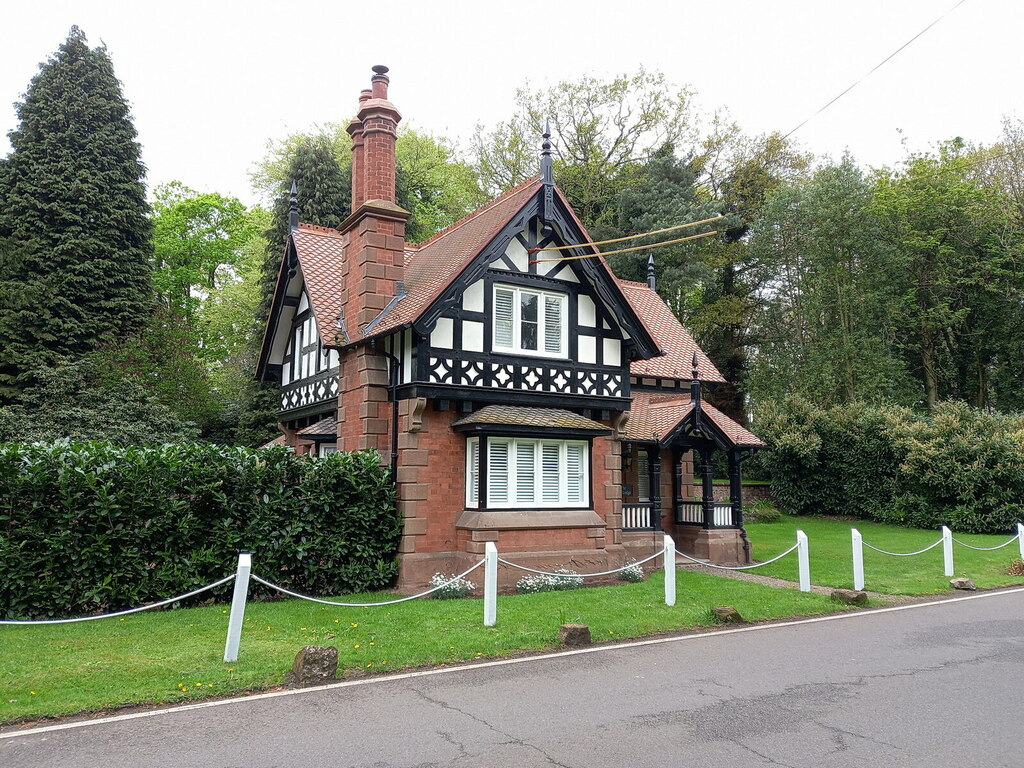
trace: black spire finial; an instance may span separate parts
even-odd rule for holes
[[[698,360],[696,350],[692,358],[692,371],[691,394],[691,403],[695,411],[699,412],[701,408],[701,383],[699,379]]]
[[[298,229],[299,220],[298,193],[297,183],[293,180],[290,191],[289,210],[289,227],[292,232]]]
[[[647,282],[648,286],[651,291],[656,291],[655,263],[653,254],[649,255],[647,270]]]
[[[546,120],[543,136],[540,167],[542,182],[547,185],[553,185],[553,172],[552,149],[550,123]]]

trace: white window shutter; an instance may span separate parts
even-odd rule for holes
[[[563,354],[563,335],[564,301],[563,297],[547,295],[545,299],[544,316],[544,351],[553,354]]]
[[[494,346],[501,348],[512,348],[514,344],[514,310],[515,294],[511,289],[496,288],[494,299]]]
[[[560,443],[554,442],[544,442],[541,447],[542,463],[541,471],[542,481],[542,501],[548,503],[558,503],[562,500],[560,463]]]
[[[515,498],[518,503],[532,503],[535,499],[535,455],[536,443],[532,441],[515,441]]]
[[[586,445],[581,443],[566,443],[566,503],[582,504],[585,500]]]
[[[488,481],[487,494],[489,504],[506,504],[509,500],[509,441],[488,440]]]
[[[467,442],[467,467],[466,476],[467,480],[466,499],[466,506],[470,508],[477,508],[479,504],[479,438],[470,438]]]

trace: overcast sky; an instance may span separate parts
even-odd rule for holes
[[[0,12],[0,126],[4,134],[16,125],[14,106],[39,66],[61,43],[74,23],[83,28],[92,44],[106,43],[133,110],[151,185],[176,179],[202,191],[217,191],[255,202],[247,174],[270,138],[352,116],[360,88],[367,87],[373,63],[391,66],[391,98],[410,124],[466,144],[476,122],[493,123],[511,115],[515,90],[527,81],[536,87],[589,73],[603,78],[643,67],[663,71],[671,81],[693,87],[703,112],[726,106],[747,132],[789,131],[955,4],[958,0],[798,0],[534,2],[390,0],[317,2],[196,0],[109,2],[98,0],[3,0]],[[954,136],[985,143],[998,139],[1002,116],[1024,117],[1021,32],[1024,13],[1020,0],[967,0],[900,54],[794,135],[810,151],[837,156],[848,148],[863,165],[895,164],[904,154],[903,144],[917,151]],[[5,138],[0,139],[0,155],[10,150]]]

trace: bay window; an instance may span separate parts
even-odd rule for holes
[[[581,440],[562,440],[488,436],[468,438],[467,443],[467,507],[476,508],[483,506],[493,509],[583,507],[589,506],[589,442]],[[485,451],[485,462],[481,462],[481,451]],[[486,482],[482,484],[481,471]]]

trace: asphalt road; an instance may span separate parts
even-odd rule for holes
[[[1021,702],[1024,685],[1024,590],[904,610],[864,613],[851,618],[695,636],[659,643],[476,668],[259,699],[64,730],[0,736],[0,766],[102,767],[179,766],[227,767],[317,766],[495,768],[545,766],[630,768],[644,766],[853,766],[954,768],[1024,766],[1024,731]]]

